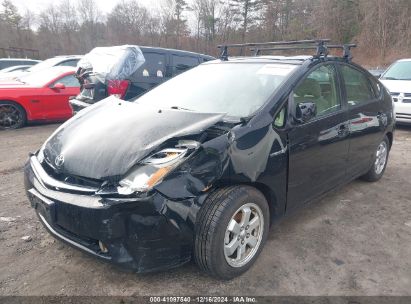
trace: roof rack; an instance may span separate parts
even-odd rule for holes
[[[323,57],[323,58],[327,57],[330,49],[343,49],[343,58],[350,62],[352,58],[351,48],[356,46],[355,44],[351,44],[337,45],[332,44],[328,45],[327,43],[330,42],[330,39],[319,39],[315,40],[307,40],[285,41],[276,42],[254,43],[235,44],[219,45],[218,48],[222,50],[220,57],[221,60],[227,61],[229,56],[228,52],[228,48],[241,48],[241,53],[244,48],[248,48],[254,52],[254,56],[261,55],[262,52],[267,51],[277,51],[305,49],[316,49],[316,54],[312,57],[317,58]]]

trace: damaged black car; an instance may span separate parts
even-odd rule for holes
[[[193,259],[200,268],[216,278],[229,279],[246,272],[258,257],[267,239],[270,225],[278,218],[330,191],[359,177],[369,181],[378,181],[384,173],[393,139],[394,119],[391,97],[379,81],[361,67],[351,62],[347,46],[343,46],[344,57],[329,56],[323,41],[314,56],[268,56],[228,57],[226,47],[222,59],[205,63],[164,83],[132,102],[126,102],[112,96],[87,108],[58,128],[38,151],[31,155],[25,167],[25,186],[32,206],[47,229],[53,236],[85,252],[130,271],[139,272],[157,271],[179,266]]]

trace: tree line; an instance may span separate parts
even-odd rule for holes
[[[0,7],[0,48],[18,47],[39,50],[39,56],[44,59],[55,55],[78,54],[86,53],[96,46],[131,44],[176,48],[214,55],[218,55],[217,44],[229,42],[241,42],[276,41],[321,38],[330,38],[336,43],[355,42],[359,47],[354,51],[355,60],[369,66],[386,65],[394,60],[411,54],[411,0],[159,0],[161,5],[155,9],[141,5],[138,0],[120,0],[109,13],[103,14],[96,0],[61,0],[51,4],[36,14],[28,10],[20,13],[10,0],[3,0]]]

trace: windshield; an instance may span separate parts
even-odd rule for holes
[[[63,73],[61,71],[55,70],[52,68],[49,69],[43,70],[35,72],[33,72],[23,76],[17,78],[17,80],[26,84],[36,87],[41,87],[45,85],[49,82],[57,77]]]
[[[60,62],[61,60],[61,58],[51,58],[34,65],[27,70],[29,72],[34,72],[38,71],[54,66]]]
[[[381,79],[392,80],[411,80],[411,61],[399,61],[395,63],[386,71]]]
[[[136,100],[139,104],[147,103],[166,108],[176,108],[209,113],[225,113],[231,117],[248,117],[264,105],[272,94],[274,93],[297,66],[289,64],[268,63],[224,63],[220,64],[208,64],[199,66],[176,77],[164,83]]]

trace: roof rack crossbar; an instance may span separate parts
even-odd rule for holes
[[[220,45],[217,47],[223,50],[219,59],[227,61],[229,56],[228,52],[228,48],[242,48],[241,53],[244,47],[249,47],[250,51],[254,52],[254,56],[258,56],[264,51],[282,51],[287,50],[310,49],[315,49],[316,51],[314,58],[326,57],[329,53],[329,49],[343,49],[343,58],[349,61],[352,59],[351,48],[356,47],[356,44],[345,44],[343,45],[327,44],[327,42],[330,42],[330,39],[318,39],[316,40],[308,40],[286,41],[275,42],[255,43],[234,44]],[[275,47],[268,47],[273,46]]]
[[[254,43],[231,44],[218,45],[217,47],[222,50],[220,57],[221,60],[228,60],[228,48],[241,48],[241,54],[245,47],[255,47],[274,46],[295,45],[313,44],[318,45],[324,45],[325,43],[330,41],[330,39],[317,39],[315,40],[305,40],[283,41],[272,42]]]

